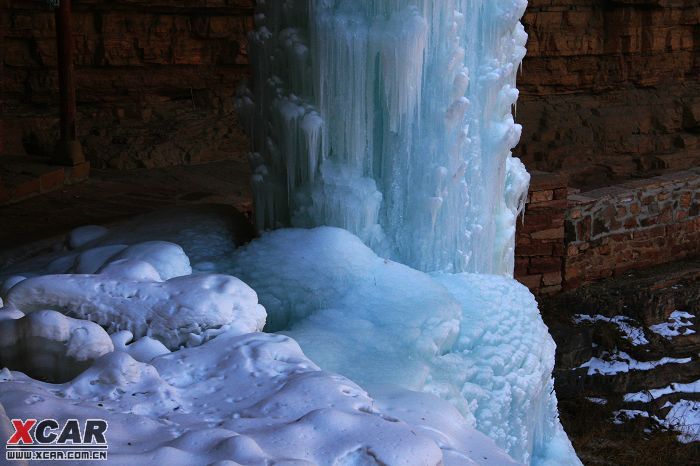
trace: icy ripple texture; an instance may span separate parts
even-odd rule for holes
[[[529,176],[520,161],[510,155],[522,132],[511,115],[517,99],[516,74],[525,52],[526,34],[520,22],[527,0],[270,0],[258,2],[255,31],[250,38],[255,87],[252,94],[241,93],[237,103],[248,119],[255,152],[252,159],[257,228],[262,230],[291,225],[296,227],[335,226],[352,231],[379,254],[424,271],[512,274],[515,222],[527,191]]]

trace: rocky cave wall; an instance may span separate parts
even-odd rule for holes
[[[521,92],[516,116],[524,128],[523,137],[517,152],[530,168],[565,174],[571,187],[595,188],[636,175],[657,173],[661,170],[680,170],[700,165],[700,0],[531,0],[523,21],[529,34],[528,52],[518,84]]]
[[[238,85],[247,72],[246,34],[252,27],[253,0],[73,0],[74,59],[76,70],[77,103],[79,111],[78,131],[86,154],[94,166],[116,168],[152,167],[201,162],[243,155],[247,150],[247,142],[233,115],[233,96]],[[53,12],[43,0],[2,0],[0,12],[0,84],[2,104],[0,122],[0,155],[49,155],[58,136],[56,50]]]
[[[571,186],[595,188],[633,175],[657,172],[662,169],[685,169],[700,162],[700,0],[531,0],[523,22],[531,38],[519,83],[521,94],[516,116],[525,129],[517,152],[531,169],[562,173]],[[240,155],[248,147],[231,113],[235,88],[247,72],[246,32],[251,28],[254,0],[74,0],[74,25],[80,136],[93,166],[119,168],[150,167],[210,160]],[[48,155],[58,132],[56,113],[57,85],[53,15],[43,0],[2,0],[0,14],[2,107],[0,149],[2,155]]]

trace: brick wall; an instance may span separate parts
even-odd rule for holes
[[[565,219],[567,204],[567,187],[562,177],[549,173],[531,171],[532,176],[528,201],[522,221],[518,221],[516,247],[515,277],[537,294],[550,294],[562,290],[565,250],[564,242],[565,236]]]
[[[700,167],[647,179],[642,179],[581,193],[574,190],[568,192],[562,176],[534,171],[523,224],[519,222],[517,239],[515,277],[535,293],[541,295],[555,293],[563,289],[570,289],[629,271],[700,255]]]

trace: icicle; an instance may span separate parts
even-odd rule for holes
[[[290,0],[259,5],[255,31],[251,36],[255,82],[253,111],[243,95],[240,106],[255,115],[254,144],[267,170],[254,172],[257,227],[333,225],[350,230],[380,252],[416,268],[431,271],[511,273],[515,218],[525,186],[509,152],[520,136],[520,127],[513,122],[512,110],[517,100],[515,80],[527,37],[519,21],[526,5],[526,0]],[[437,184],[433,173],[445,173]]]

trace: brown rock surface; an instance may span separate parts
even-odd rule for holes
[[[638,271],[554,296],[538,298],[543,317],[557,345],[554,376],[562,422],[584,464],[591,465],[664,465],[697,464],[700,445],[696,442],[684,445],[676,441],[676,433],[663,431],[653,418],[641,418],[616,424],[612,422],[616,410],[640,410],[663,419],[667,413],[666,402],[676,402],[681,398],[688,400],[700,400],[697,393],[658,395],[649,403],[624,401],[623,395],[666,387],[673,383],[689,383],[700,379],[700,260],[688,260]],[[688,360],[684,363],[668,363],[649,370],[636,369],[611,375],[593,374],[580,366],[594,357],[609,360],[609,354],[617,352],[627,353],[637,361],[658,361],[665,357]],[[651,326],[667,321],[674,310],[682,310],[695,316],[692,326],[683,328],[684,334],[668,339],[652,331]],[[592,316],[601,315],[609,318],[623,316],[626,322],[643,332],[646,342],[638,340],[636,345],[626,338],[617,325],[604,321],[575,323],[574,317],[581,314]]]
[[[521,92],[517,118],[524,127],[522,142],[516,151],[530,168],[567,173],[572,187],[598,187],[634,175],[642,175],[666,169],[681,170],[700,164],[700,138],[698,120],[700,106],[700,0],[631,0],[621,1],[579,0],[531,0],[523,21],[530,36],[527,55],[519,81]]]
[[[700,0],[531,0],[523,21],[531,39],[519,83],[521,94],[516,117],[524,127],[522,142],[517,150],[530,169],[564,173],[572,187],[597,187],[632,176],[655,174],[664,169],[681,170],[700,163]],[[182,0],[74,0],[74,24],[80,136],[93,166],[123,168],[160,166],[224,158],[248,149],[232,113],[234,89],[247,74],[246,32],[252,27],[253,0],[186,1]],[[0,155],[49,155],[58,131],[56,114],[57,86],[53,16],[43,0],[5,0],[0,11],[1,48],[0,97],[2,104]],[[201,120],[207,131],[200,131],[196,121]]]
[[[247,74],[246,33],[252,26],[253,0],[214,0],[203,2],[168,0],[75,0],[73,4],[73,23],[79,132],[86,154],[96,167],[128,168],[165,166],[238,157],[247,150],[247,143],[233,114],[233,98],[237,86]],[[56,53],[52,10],[41,0],[6,0],[0,12],[0,38],[2,45],[0,80],[2,115],[0,119],[0,155],[50,155],[58,135]]]

